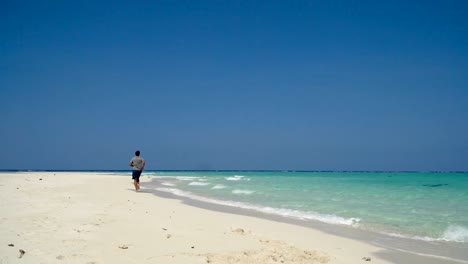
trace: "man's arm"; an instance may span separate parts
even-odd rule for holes
[[[133,161],[131,160],[129,164],[130,167],[133,167]]]
[[[146,163],[144,159],[142,159],[142,170],[144,170],[145,166]]]

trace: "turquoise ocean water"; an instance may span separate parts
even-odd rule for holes
[[[159,182],[156,189],[162,191],[189,198],[206,202],[232,206],[309,221],[319,221],[331,224],[344,225],[394,236],[429,241],[451,241],[461,243],[468,243],[468,173],[424,172],[310,172],[268,171],[264,172],[254,171],[183,171],[157,172],[147,171],[142,174],[155,177]]]

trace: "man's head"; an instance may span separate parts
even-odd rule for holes
[[[140,156],[140,151],[138,149],[135,153],[136,156]]]

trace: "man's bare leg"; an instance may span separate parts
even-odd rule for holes
[[[134,181],[135,190],[138,191],[139,188],[139,184],[137,180],[135,178]]]

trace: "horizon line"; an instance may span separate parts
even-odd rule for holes
[[[155,172],[159,171],[164,172],[225,172],[237,172],[241,171],[246,172],[396,172],[425,173],[468,173],[468,171],[458,170],[273,170],[253,169],[249,170],[241,169],[210,169],[206,170],[196,169],[161,169],[163,170],[150,169],[146,170],[147,171]],[[132,170],[126,169],[122,170],[110,169],[88,169],[68,170],[56,169],[58,170],[50,169],[0,169],[0,172],[131,172]]]

